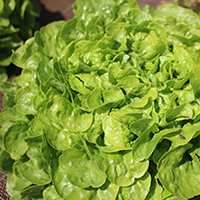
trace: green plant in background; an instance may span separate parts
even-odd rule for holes
[[[198,15],[190,10],[174,5],[167,5],[160,7],[156,10],[149,6],[144,6],[142,11],[135,0],[105,0],[100,2],[95,0],[77,0],[73,7],[75,15],[74,19],[64,22],[54,22],[42,28],[20,48],[12,54],[12,60],[15,65],[23,69],[22,74],[10,83],[5,82],[0,85],[5,95],[4,108],[0,116],[0,130],[1,144],[0,168],[8,173],[7,190],[13,200],[19,199],[26,200],[72,200],[76,199],[85,200],[89,199],[100,200],[163,200],[200,198],[200,84],[199,80],[200,74],[200,23]]]
[[[0,0],[0,76],[6,76],[6,74],[10,75],[11,74],[15,74],[17,68],[13,67],[13,65],[10,69],[4,68],[10,66],[11,62],[11,56],[12,50],[15,50],[22,45],[23,45],[24,41],[33,36],[34,31],[39,27],[36,26],[38,26],[35,20],[39,15],[40,6],[38,1],[36,0]],[[11,72],[9,71],[14,70]]]
[[[200,15],[200,1],[198,0],[174,0],[175,3],[181,6],[191,9],[199,15]]]

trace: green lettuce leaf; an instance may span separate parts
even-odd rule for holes
[[[191,161],[190,159],[190,155],[186,151],[192,148],[192,146],[189,142],[188,144],[184,146],[180,146],[175,148],[163,155],[160,160],[158,164],[158,173],[159,179],[164,186],[169,191],[173,194],[179,197],[184,198],[182,197],[191,198],[199,194],[199,165],[200,165],[198,156],[197,155],[193,155]]]

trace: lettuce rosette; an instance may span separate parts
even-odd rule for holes
[[[37,31],[34,36],[12,54],[12,62],[23,70],[21,74],[10,83],[5,82],[0,85],[4,93],[4,108],[0,116],[1,134],[1,146],[0,167],[3,171],[8,172],[7,189],[12,199],[33,200],[72,200],[76,199],[85,200],[150,200],[195,199],[200,197],[200,59],[200,23],[198,15],[187,9],[174,5],[164,5],[155,10],[151,7],[146,5],[141,10],[137,2],[132,0],[104,0],[100,2],[95,0],[78,0],[73,6],[75,17],[67,22],[61,21],[51,23]]]

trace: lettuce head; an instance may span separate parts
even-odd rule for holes
[[[4,93],[4,108],[0,116],[0,147],[1,151],[0,162],[0,168],[8,173],[7,190],[13,200],[19,199],[26,200],[90,200],[153,200],[192,199],[200,197],[200,51],[200,21],[198,15],[187,9],[174,5],[164,5],[155,10],[147,5],[141,10],[137,2],[133,0],[77,0],[73,7],[75,17],[67,22],[61,21],[51,23],[37,31],[34,36],[12,54],[12,62],[22,69],[22,74],[11,82],[1,82],[1,89]]]

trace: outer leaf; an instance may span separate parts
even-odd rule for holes
[[[85,112],[81,110],[75,106],[71,103],[69,102],[65,112],[62,116],[62,122],[67,129],[72,132],[83,131],[84,131],[88,130],[92,123],[93,119],[93,113],[91,112]]]
[[[63,169],[67,175],[67,177],[72,184],[80,187],[85,188],[92,186],[92,187],[97,188],[101,186],[105,183],[106,178],[104,173],[100,170],[96,164],[87,154],[87,153],[81,150],[73,149],[69,149],[64,152],[60,158],[60,164]]]
[[[146,173],[143,177],[135,181],[134,184],[128,187],[120,188],[118,195],[118,196],[117,200],[125,199],[128,200],[136,200],[140,199],[142,200],[146,199],[147,194],[148,194],[151,182],[151,177],[149,173]]]
[[[26,62],[29,58],[30,56],[36,52],[37,46],[34,40],[34,38],[31,38],[29,39],[25,42],[25,45],[24,45],[19,48],[13,53],[11,59],[12,57],[12,62],[17,66],[21,67],[22,68],[26,67],[24,66]]]
[[[161,6],[158,10],[153,13],[154,18],[155,17],[166,18],[171,16],[176,17],[177,21],[180,22],[184,22],[190,25],[191,28],[195,27],[199,27],[200,25],[198,17],[198,15],[193,12],[190,11],[192,10],[187,9],[183,9],[182,7],[175,5],[164,5],[166,6]],[[195,23],[188,23],[192,20]],[[168,12],[171,11],[170,13]],[[190,17],[187,17],[188,16]]]
[[[183,104],[175,108],[170,108],[172,109],[167,110],[166,115],[166,119],[168,122],[174,120],[188,119],[192,118],[193,114],[193,110],[190,104]]]
[[[20,191],[26,188],[32,184],[32,182],[23,177],[18,171],[16,166],[14,164],[13,169],[13,174],[14,172],[13,177],[13,189],[17,191]],[[10,184],[9,182],[8,184]]]
[[[28,131],[27,133],[28,127],[28,125],[24,123],[17,123],[13,125],[6,131],[6,132],[4,136],[4,145],[6,150],[10,153],[12,159],[13,158],[20,158],[20,156],[24,155],[28,149],[28,146],[25,141],[25,138],[29,136]]]
[[[177,135],[180,130],[179,128],[175,129],[165,129],[161,131],[154,134],[153,138],[150,137],[150,134],[153,132],[149,131],[150,130],[144,132],[135,142],[132,149],[133,156],[136,160],[140,161],[149,159],[149,158],[155,149],[158,143],[162,141],[165,138],[172,136]]]
[[[147,59],[151,59],[157,55],[160,54],[164,53],[166,50],[166,46],[165,42],[161,39],[157,37],[156,33],[153,31],[151,31],[149,35],[142,41],[136,41],[135,45],[136,49],[136,53],[137,51],[141,54]]]
[[[118,192],[119,187],[114,184],[113,184],[108,181],[106,181],[104,185],[99,188],[94,188],[90,187],[89,190],[78,187],[72,184],[68,179],[64,169],[59,165],[58,160],[57,162],[54,155],[54,159],[52,167],[52,179],[56,190],[61,197],[66,200],[73,200],[79,198],[77,199],[83,200],[93,198],[96,200],[108,199],[115,200]]]
[[[127,13],[130,8],[135,8],[139,9],[139,8],[138,4],[134,1],[121,1],[123,2],[116,0],[118,1],[102,1],[100,5],[96,1],[92,0],[88,1],[80,1],[75,3],[77,4],[74,4],[73,9],[76,17],[82,18],[83,19],[88,23],[92,17],[93,16],[97,15],[98,12],[101,17],[105,20],[105,23],[108,23],[115,20],[118,16],[118,14],[123,13]]]
[[[172,141],[172,145],[170,146],[175,147],[181,145],[185,145],[193,138],[197,137],[200,133],[200,123],[198,123],[191,125],[190,123],[186,123],[188,124],[185,124],[181,130],[180,134],[175,135],[171,137],[169,137],[169,140]]]
[[[44,200],[60,200],[64,199],[60,197],[56,191],[53,185],[52,185],[48,187],[43,191],[43,196]]]
[[[17,122],[23,122],[28,123],[30,121],[27,116],[22,115],[18,115],[15,113],[13,108],[5,108],[2,111],[1,115],[0,113],[0,125],[4,127],[4,128],[6,131],[9,127]]]
[[[35,184],[40,185],[44,185],[50,183],[51,180],[50,175],[49,167],[46,164],[45,160],[41,155],[41,151],[40,149],[42,141],[40,136],[38,137],[26,139],[26,141],[29,147],[29,149],[27,152],[27,156],[30,158],[26,161],[20,160],[16,163],[16,167],[18,167],[18,170],[20,174],[28,180]]]
[[[36,72],[33,70],[29,69],[25,69],[21,72],[20,76],[14,78],[12,82],[13,84],[14,82],[17,88],[18,91],[20,89],[18,88],[23,88],[34,82],[35,83],[37,83],[37,79]]]
[[[57,49],[57,43],[56,36],[58,32],[62,27],[64,24],[63,20],[58,22],[55,22],[51,23],[44,27],[42,27],[40,31],[36,32],[34,37],[36,42],[38,46],[38,51],[41,52],[42,52],[42,54],[48,57],[52,58],[55,56],[56,56],[58,50]],[[50,48],[53,50],[49,51],[49,49]]]
[[[102,88],[98,87],[97,87],[88,95],[87,99],[87,103],[90,109],[97,109],[99,113],[108,111],[110,108],[119,106],[119,105],[123,103],[124,99],[124,96],[122,92],[118,87],[114,86],[108,82],[104,81],[102,81]]]
[[[142,177],[144,175],[148,168],[149,163],[148,161],[138,162],[132,157],[131,151],[125,151],[122,153],[118,152],[112,153],[105,153],[97,150],[93,148],[92,149],[90,148],[91,153],[100,169],[105,172],[106,175],[109,180],[117,185],[124,187],[129,186],[134,183],[135,179],[138,178]]]
[[[145,200],[157,200],[162,199],[162,194],[161,196],[163,189],[158,182],[158,181],[157,179],[153,179],[151,183],[150,191],[149,192]]]
[[[7,191],[10,195],[11,196],[11,200],[17,199],[21,200],[21,198],[20,191],[17,191],[13,189],[14,185],[14,173],[9,173],[7,179]]]
[[[189,149],[192,148],[192,145],[188,143],[188,144],[184,146],[180,146],[173,149],[172,149],[165,154],[163,156],[160,160],[158,164],[158,173],[159,179],[164,186],[168,190],[174,195],[180,197],[192,198],[193,197],[200,194],[199,182],[200,178],[199,176],[200,172],[200,163],[198,157],[196,156],[191,160],[189,159],[189,155],[185,152]]]
[[[43,115],[40,115],[40,118],[43,123],[44,128],[46,133],[46,137],[48,141],[51,145],[54,148],[58,150],[65,150],[72,147],[80,148],[82,144],[82,143],[79,137],[75,133],[71,132],[66,129],[63,128],[61,124],[54,122],[50,119]]]
[[[42,193],[45,188],[45,186],[36,186],[32,185],[34,186],[30,186],[22,191],[21,193],[22,197],[26,197],[29,196],[31,198],[41,200],[42,196]]]
[[[79,134],[87,141],[91,143],[99,143],[96,141],[101,140],[101,134],[103,134],[103,130],[102,126],[103,120],[108,114],[106,111],[106,113],[98,114],[96,111],[94,114],[94,121],[90,128],[84,132],[80,132]]]
[[[14,108],[15,112],[19,113],[20,114],[34,114],[36,113],[35,104],[34,106],[34,101],[37,97],[38,96],[42,95],[38,90],[38,84],[37,86],[34,82],[23,89],[19,90],[18,91],[15,97],[16,106],[15,104]],[[26,96],[25,94],[26,92]]]
[[[112,117],[108,116],[109,117],[104,118],[103,124],[103,128],[105,136],[104,137],[105,145],[112,146],[112,145],[119,148],[130,148],[132,145],[132,140],[134,137],[133,133],[127,128],[125,126],[114,119]]]
[[[14,95],[16,91],[16,86],[13,84],[9,82],[0,82],[0,90],[4,95],[3,104],[4,108],[8,107],[12,107],[14,104]]]
[[[197,66],[193,69],[191,74],[190,76],[190,80],[194,94],[198,99],[199,97],[200,93],[199,95],[200,87],[199,82],[197,80],[198,75],[199,77],[200,71],[200,67],[199,65]]]
[[[2,152],[1,150],[0,159],[0,169],[5,172],[12,172],[12,168],[14,161],[15,160],[12,160],[9,154],[9,153],[4,150]]]

